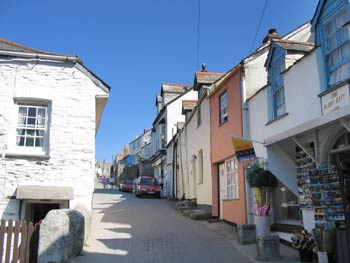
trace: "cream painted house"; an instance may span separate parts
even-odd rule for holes
[[[167,83],[162,83],[161,88],[161,93],[156,96],[157,115],[154,121],[151,136],[152,153],[151,160],[154,171],[154,176],[163,183],[163,196],[167,196],[167,189],[173,189],[173,179],[168,177],[167,166],[168,168],[166,152],[167,145],[173,138],[176,132],[177,128],[176,126],[178,122],[185,122],[185,116],[182,111],[182,100],[192,100],[197,99],[197,91],[193,90],[192,86],[188,85]]]
[[[89,218],[91,210],[95,171],[95,138],[103,110],[109,95],[109,86],[83,65],[80,58],[37,50],[4,40],[0,40],[0,130],[1,164],[0,172],[1,176],[0,185],[0,215],[2,219],[17,219],[37,222],[43,218],[49,210],[61,208],[79,209]]]
[[[168,148],[170,149],[169,154],[174,157],[168,159],[172,169],[168,169],[169,173],[169,178],[175,177],[176,189],[176,198],[196,199],[198,205],[212,205],[212,189],[211,166],[210,137],[210,104],[207,98],[207,93],[212,83],[219,79],[224,74],[218,73],[214,73],[213,72],[195,72],[194,88],[198,93],[198,100],[187,101],[183,101],[183,114],[187,117],[183,126],[179,131],[173,141],[169,144]],[[174,176],[170,173],[173,171]],[[175,172],[173,167],[176,167]]]

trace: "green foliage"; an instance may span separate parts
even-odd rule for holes
[[[253,166],[248,169],[247,170],[246,174],[246,178],[251,188],[252,187],[276,187],[278,184],[276,177],[268,170],[255,166],[256,167]]]

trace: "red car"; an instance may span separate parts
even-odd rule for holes
[[[133,190],[133,180],[125,180],[121,182],[119,188],[120,191],[125,192],[132,192]]]
[[[135,194],[137,197],[148,196],[153,196],[157,198],[160,198],[161,192],[161,187],[155,177],[147,176],[142,176],[136,179],[135,185],[136,189],[135,190]]]

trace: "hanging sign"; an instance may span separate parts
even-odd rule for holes
[[[242,163],[254,161],[256,158],[255,152],[254,149],[253,144],[251,141],[243,139],[238,137],[233,137],[232,135],[231,139],[233,144],[234,151],[235,149],[236,156],[238,163]]]

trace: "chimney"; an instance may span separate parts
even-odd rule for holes
[[[264,38],[262,43],[264,44],[273,39],[281,39],[282,37],[282,36],[277,34],[277,30],[274,28],[270,28],[272,29],[269,29],[268,33],[265,38]]]
[[[202,68],[201,72],[207,72],[206,68],[206,64],[204,63],[202,63]]]
[[[146,128],[144,128],[144,134],[146,134],[149,130]]]
[[[124,152],[123,150],[124,154],[124,157],[128,155],[129,153],[128,145],[124,145]]]

